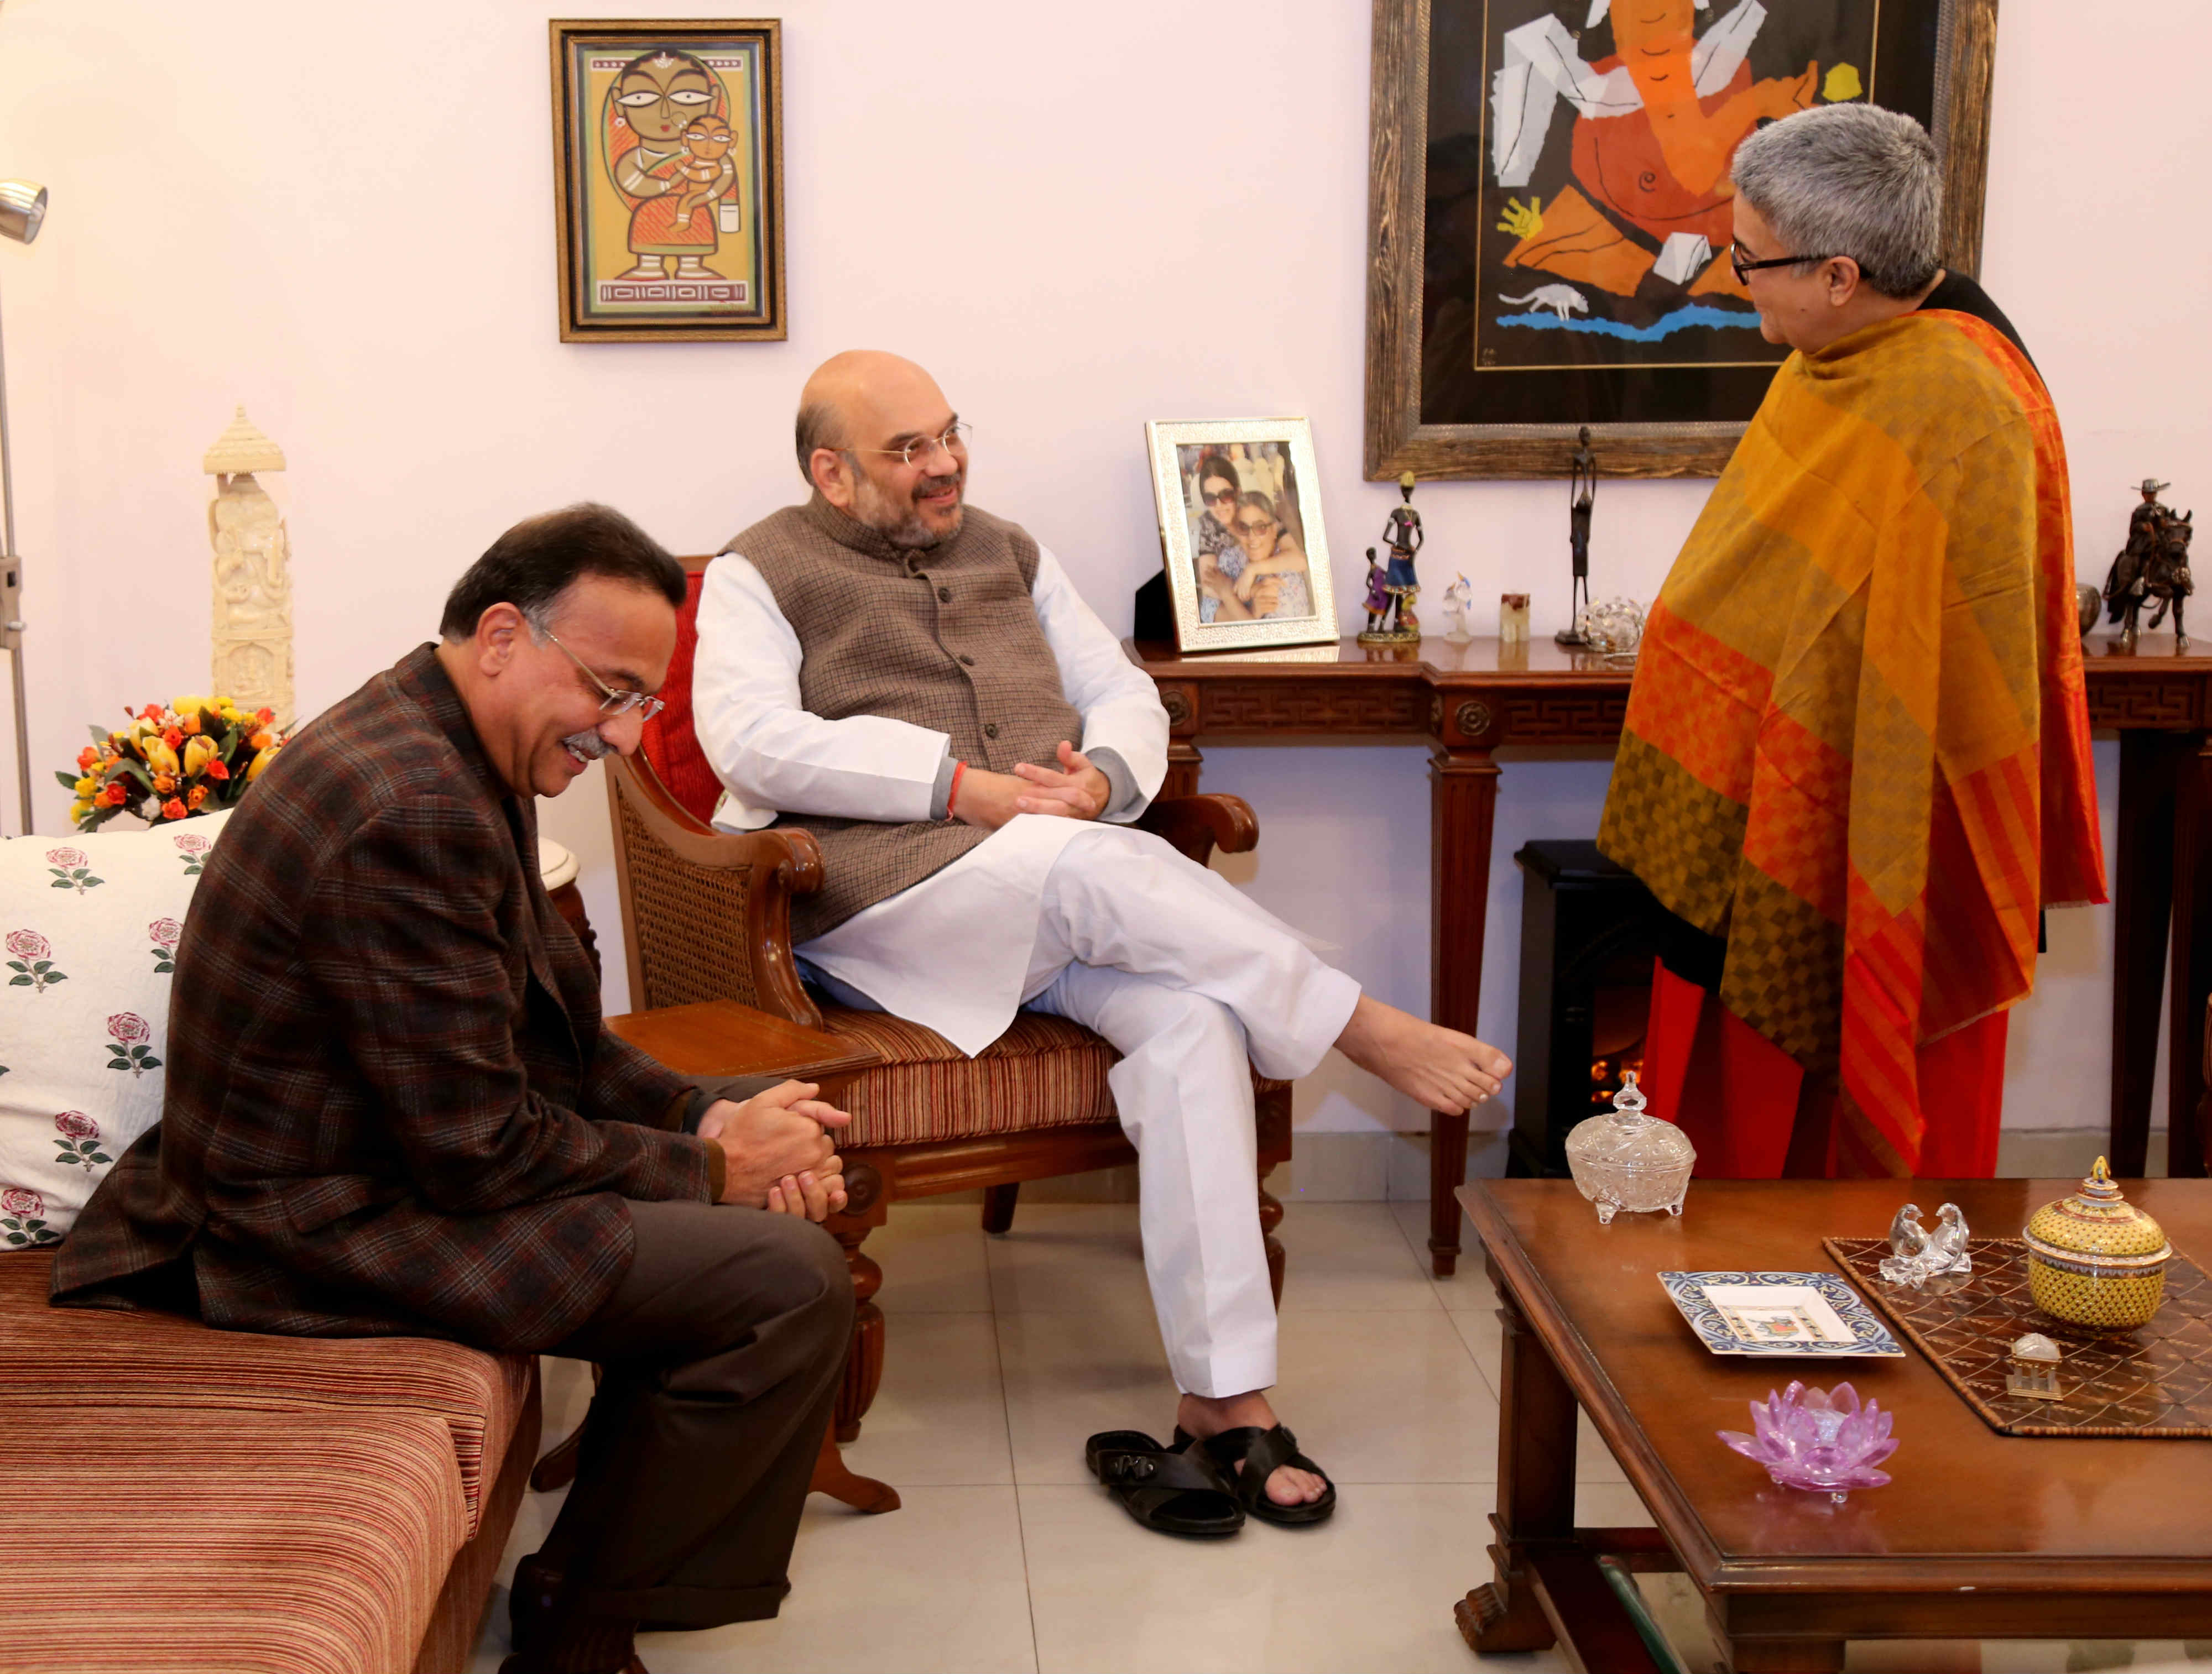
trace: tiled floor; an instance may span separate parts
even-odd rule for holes
[[[794,1590],[775,1622],[640,1639],[641,1655],[653,1674],[750,1674],[750,1671],[1443,1671],[1562,1669],[1553,1653],[1475,1659],[1453,1627],[1452,1603],[1491,1572],[1483,1551],[1495,1493],[1498,1344],[1494,1300],[1479,1273],[1438,1283],[1427,1276],[1424,1204],[1294,1204],[1281,1231],[1291,1257],[1282,1315],[1281,1411],[1341,1487],[1340,1511],[1320,1529],[1287,1531],[1255,1523],[1224,1544],[1178,1542],[1141,1531],[1085,1473],[1082,1439],[1100,1428],[1170,1428],[1175,1396],[1150,1313],[1131,1204],[1024,1204],[1010,1236],[985,1238],[975,1207],[901,1207],[867,1247],[883,1265],[890,1344],[884,1384],[848,1462],[899,1488],[901,1511],[865,1518],[817,1496],[810,1504],[793,1563]],[[1929,1647],[1854,1647],[1854,1669],[1981,1669],[1994,1674],[2152,1667],[2212,1647],[2115,1643]],[[1649,1520],[1610,1456],[1584,1429],[1579,1519],[1616,1525]],[[539,1543],[558,1496],[532,1496],[513,1532],[475,1672],[490,1674],[507,1647],[505,1591],[514,1559]],[[1659,1576],[1646,1582],[1692,1670],[1713,1666],[1687,1585]],[[588,1386],[575,1362],[547,1362],[548,1443],[580,1417]]]

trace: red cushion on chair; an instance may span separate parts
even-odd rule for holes
[[[691,698],[694,663],[697,642],[696,617],[704,576],[704,567],[690,571],[685,603],[678,610],[677,645],[661,693],[665,709],[644,725],[641,749],[668,792],[702,822],[708,820],[724,789],[695,737]]]

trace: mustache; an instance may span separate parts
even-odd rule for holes
[[[927,494],[941,492],[947,485],[957,491],[964,481],[964,473],[955,472],[949,475],[922,478],[915,486],[912,497],[917,501]]]
[[[594,729],[568,735],[562,739],[561,743],[587,761],[597,761],[610,752],[612,746]]]

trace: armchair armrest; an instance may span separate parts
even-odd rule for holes
[[[811,834],[779,828],[737,834],[717,832],[675,800],[645,758],[605,757],[621,910],[626,937],[632,1004],[652,1010],[714,999],[729,999],[811,1028],[819,1028],[820,1015],[799,978],[790,942],[790,901],[820,889],[823,877],[819,851]]]
[[[1256,846],[1259,825],[1251,807],[1241,798],[1229,794],[1201,793],[1154,802],[1135,822],[1137,828],[1160,836],[1198,864],[1206,864],[1213,852],[1243,853]]]

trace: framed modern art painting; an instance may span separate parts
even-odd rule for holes
[[[1944,162],[1944,264],[1972,276],[1978,266],[1996,0],[1374,0],[1364,474],[1378,481],[1410,469],[1423,476],[1564,477],[1578,427],[1589,424],[1601,470],[1612,476],[1717,475],[1788,349],[1764,341],[1747,289],[1728,261],[1733,209],[1728,170],[1736,144],[1762,124],[1820,104],[1865,100],[1911,115],[1929,129]]]
[[[1147,443],[1178,646],[1185,652],[1332,643],[1339,636],[1310,424],[1303,417],[1146,423]]]
[[[777,21],[692,20],[677,21],[556,20],[550,25],[562,341],[780,340],[786,337],[782,216],[780,25]]]

